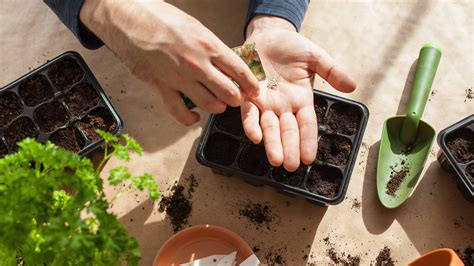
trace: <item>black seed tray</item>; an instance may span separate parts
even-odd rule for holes
[[[318,156],[316,162],[309,166],[301,165],[299,169],[293,173],[288,173],[281,167],[271,167],[266,157],[263,144],[255,145],[245,136],[240,119],[240,109],[228,107],[225,113],[217,115],[211,115],[206,126],[203,131],[196,153],[197,160],[203,165],[209,167],[216,173],[228,176],[237,176],[256,186],[269,185],[286,194],[303,197],[322,206],[339,204],[344,199],[369,116],[369,112],[366,106],[357,102],[319,91],[314,91],[315,108],[318,118],[319,129],[318,140]],[[344,124],[338,114],[346,115],[349,120]],[[351,128],[354,123],[358,126]],[[340,126],[336,126],[338,121]]]
[[[42,143],[50,140],[54,143],[58,143],[65,148],[75,152],[81,156],[85,156],[100,146],[104,141],[94,133],[94,129],[102,129],[117,135],[123,130],[123,121],[83,59],[77,52],[69,51],[51,60],[0,89],[0,158],[5,155],[13,153],[17,151],[16,142],[27,137],[31,137]]]
[[[437,141],[441,149],[438,155],[438,161],[444,169],[454,174],[458,184],[459,189],[462,191],[467,200],[474,202],[474,114],[473,114],[454,124],[441,131],[438,135]],[[459,144],[453,144],[455,140]],[[454,149],[454,145],[458,146]]]

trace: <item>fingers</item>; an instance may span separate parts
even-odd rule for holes
[[[297,121],[293,113],[285,112],[280,117],[280,123],[281,139],[283,150],[284,160],[283,164],[285,169],[290,172],[295,171],[298,167],[300,163],[300,145],[298,125]]]
[[[212,63],[233,80],[239,85],[240,89],[246,93],[249,97],[254,98],[258,96],[260,91],[258,81],[252,73],[249,68],[241,58],[230,49],[226,47],[225,52],[222,54],[212,59]]]
[[[198,82],[192,84],[185,87],[184,93],[195,103],[197,107],[207,112],[215,114],[224,112],[226,108],[226,104],[218,99],[203,85]]]
[[[252,103],[248,101],[244,101],[241,107],[241,113],[243,126],[245,133],[250,140],[255,144],[261,143],[262,138],[262,131],[260,127],[259,120],[259,111],[257,107]]]
[[[279,120],[277,116],[273,112],[269,111],[264,111],[261,117],[261,126],[263,133],[263,138],[266,151],[267,155],[269,161],[272,166],[280,166],[283,162],[283,150],[280,135],[280,131]]]
[[[339,66],[336,63],[324,50],[315,44],[311,45],[310,67],[312,71],[316,73],[328,82],[331,86],[340,91],[345,92],[353,92],[356,88],[356,84],[354,80]]]
[[[240,90],[231,80],[231,79],[224,74],[213,66],[210,66],[211,72],[206,76],[204,81],[203,79],[203,84],[220,100],[229,105],[235,107],[240,106],[242,103],[244,98]]]
[[[313,106],[306,106],[297,111],[296,117],[298,124],[299,128],[300,148],[301,160],[304,164],[308,165],[314,162],[316,157],[317,149],[317,133],[318,135],[317,118]]]
[[[162,101],[165,108],[170,115],[176,120],[182,124],[189,126],[199,121],[200,117],[198,113],[191,111],[187,108],[178,91],[169,90],[161,91]]]

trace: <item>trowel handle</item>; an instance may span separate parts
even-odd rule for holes
[[[400,134],[400,139],[403,144],[408,145],[415,143],[418,133],[418,126],[424,111],[430,91],[441,56],[441,50],[433,44],[427,43],[421,48],[416,68],[415,75],[409,100],[406,112],[406,117],[403,123]]]

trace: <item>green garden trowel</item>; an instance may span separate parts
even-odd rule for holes
[[[397,116],[389,118],[384,122],[380,145],[377,168],[377,186],[378,196],[382,204],[388,208],[395,208],[401,205],[410,195],[417,182],[427,158],[435,136],[435,130],[428,124],[421,119],[430,91],[431,87],[441,56],[441,50],[432,44],[425,44],[420,51],[410,97],[405,116]]]

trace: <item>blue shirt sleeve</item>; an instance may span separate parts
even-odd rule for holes
[[[81,22],[79,18],[79,14],[84,0],[43,0],[54,12],[59,18],[73,33],[76,36],[83,46],[89,49],[95,49],[99,48],[104,44],[101,40],[86,28]]]
[[[257,15],[268,15],[280,17],[287,20],[293,24],[298,31],[300,30],[301,26],[303,20],[308,7],[309,0],[250,0],[248,10],[244,31],[245,34],[246,29],[250,21]]]

